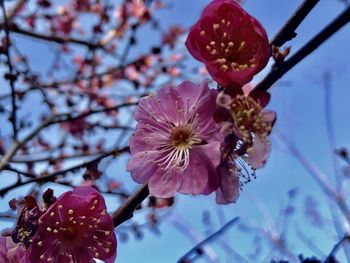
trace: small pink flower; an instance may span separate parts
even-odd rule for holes
[[[131,158],[127,167],[135,181],[139,183],[148,183],[150,193],[156,197],[165,198],[171,197],[177,192],[189,194],[208,194],[217,189],[219,182],[219,176],[215,169],[220,160],[220,147],[221,139],[212,116],[216,109],[216,101],[217,91],[209,89],[207,82],[197,85],[187,80],[175,88],[163,87],[153,96],[144,97],[140,101],[134,118],[138,121],[135,133],[130,142]]]
[[[268,135],[270,134],[276,118],[275,112],[268,110],[264,110],[264,107],[268,104],[270,97],[269,93],[262,91],[258,91],[251,88],[243,89],[232,87],[228,87],[223,94],[217,97],[224,96],[226,99],[225,104],[226,114],[221,114],[227,119],[223,122],[231,122],[234,127],[233,132],[238,140],[242,141],[246,146],[248,156],[247,160],[250,165],[255,169],[261,168],[264,164],[268,156],[269,146]],[[222,107],[224,106],[219,104],[217,105]]]
[[[189,34],[186,41],[186,46],[193,57],[205,64],[210,75],[222,86],[226,86],[235,84],[241,86],[249,81],[259,72],[264,68],[267,63],[270,56],[270,49],[268,39],[265,31],[261,24],[254,18],[249,15],[238,3],[232,0],[214,0],[205,7],[199,20],[190,30]]]
[[[223,158],[218,170],[221,180],[218,190],[216,191],[218,203],[224,203],[235,202],[238,197],[240,186],[251,180],[251,176],[255,177],[255,170],[263,167],[268,157],[270,145],[268,137],[275,121],[276,116],[274,112],[270,111],[265,111],[264,108],[267,104],[270,97],[267,92],[260,91],[256,91],[248,87],[243,94],[242,88],[228,87],[224,91],[219,94],[216,101],[219,108],[215,114],[215,118],[221,125],[221,131],[225,137],[223,148]]]
[[[25,256],[24,263],[49,262],[72,262],[83,263],[94,262],[93,258],[99,259],[109,263],[115,262],[116,254],[116,246],[117,244],[112,219],[106,211],[106,205],[102,196],[98,191],[91,187],[78,187],[71,191],[67,192],[60,196],[39,219],[39,227]]]
[[[0,262],[7,263],[17,263],[21,262],[22,258],[24,257],[25,251],[24,247],[20,246],[19,244],[15,244],[12,240],[13,239],[9,236],[3,237],[5,236],[0,236]]]
[[[162,40],[162,44],[165,45],[169,45],[171,49],[173,49],[179,37],[185,32],[183,28],[180,26],[171,26],[168,31],[163,34]]]
[[[76,19],[76,15],[71,11],[69,7],[65,6],[60,6],[57,11],[58,15],[54,17],[55,18],[51,20],[52,25],[51,25],[53,30],[66,35],[71,33],[74,28],[74,24]]]
[[[65,122],[62,125],[62,127],[72,135],[76,137],[77,137],[81,138],[87,128],[86,125],[86,118],[84,117],[80,117],[82,118],[77,118],[77,119]]]

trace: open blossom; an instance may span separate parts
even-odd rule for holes
[[[17,263],[21,262],[22,258],[24,257],[25,251],[24,247],[20,246],[19,244],[15,244],[12,240],[13,239],[9,236],[3,237],[5,236],[0,236],[0,262],[7,263]]]
[[[215,119],[221,123],[221,131],[225,137],[224,147],[224,151],[225,158],[218,169],[221,180],[218,190],[216,191],[218,203],[225,203],[234,202],[238,197],[239,191],[239,187],[242,183],[250,181],[249,168],[245,167],[244,161],[251,167],[253,176],[255,170],[263,167],[268,157],[269,151],[269,141],[268,137],[275,121],[276,117],[274,111],[263,110],[269,101],[270,95],[266,92],[253,90],[247,86],[243,89],[232,87],[227,88],[217,96],[217,104],[219,108],[215,115]]]
[[[216,99],[217,91],[209,89],[207,81],[199,85],[186,81],[175,88],[163,87],[153,96],[145,97],[141,99],[134,117],[138,122],[135,133],[130,142],[131,158],[127,167],[136,183],[148,183],[150,193],[157,197],[165,198],[173,196],[177,192],[192,194],[209,194],[218,188],[219,178],[215,168],[220,162],[220,134],[217,130],[213,117],[216,107]]]
[[[60,196],[39,219],[39,227],[27,251],[24,259],[24,263],[50,262],[66,262],[87,263],[94,262],[93,258],[103,260],[106,262],[114,262],[116,255],[116,239],[112,219],[106,211],[106,204],[101,194],[93,188],[89,187],[78,187],[73,191],[67,192]]]
[[[265,67],[270,56],[270,49],[268,39],[265,31],[261,24],[254,18],[249,15],[238,3],[232,0],[214,0],[205,7],[199,20],[190,30],[189,34],[186,41],[186,46],[193,57],[205,64],[210,75],[222,86],[234,85],[241,86],[249,81],[259,72]]]
[[[221,108],[216,114],[217,119],[222,123],[222,131],[227,135],[228,127],[232,127],[231,131],[240,142],[242,142],[246,149],[248,156],[248,162],[254,169],[261,168],[264,164],[267,158],[269,148],[268,141],[268,136],[271,131],[276,118],[275,112],[268,110],[263,110],[268,103],[270,98],[269,92],[254,90],[248,93],[243,93],[242,89],[231,87],[230,88],[219,94],[217,98],[217,103]]]

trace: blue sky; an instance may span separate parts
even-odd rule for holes
[[[142,241],[137,241],[131,235],[127,243],[119,242],[117,263],[151,262],[156,263],[174,262],[195,244],[194,238],[199,240],[209,234],[208,229],[202,222],[203,213],[210,213],[213,223],[211,231],[218,229],[226,221],[238,215],[244,224],[266,228],[266,219],[270,215],[273,221],[278,221],[280,212],[287,202],[287,192],[294,187],[300,192],[293,203],[297,210],[287,236],[290,248],[297,255],[301,253],[308,256],[313,254],[297,237],[293,228],[297,228],[306,236],[312,239],[318,247],[325,252],[330,251],[337,238],[330,218],[327,199],[307,172],[293,156],[274,139],[272,139],[272,151],[266,167],[258,172],[258,178],[246,186],[236,204],[221,206],[215,204],[213,196],[200,196],[196,197],[177,195],[174,209],[164,214],[164,219],[160,226],[160,235],[155,234],[145,228],[145,234]],[[337,147],[350,145],[350,132],[348,99],[350,95],[349,85],[350,81],[349,66],[350,27],[348,25],[287,74],[271,89],[272,99],[268,108],[277,112],[278,120],[274,129],[283,134],[297,146],[303,154],[322,170],[328,177],[333,178],[331,155],[326,133],[325,118],[323,75],[326,70],[332,73],[332,107]],[[275,0],[255,1],[247,0],[244,6],[250,14],[258,18],[266,29],[271,39],[296,8],[301,1],[279,1]],[[320,2],[301,26],[295,39],[287,44],[292,46],[293,53],[344,9],[344,5],[337,0],[325,0]],[[199,0],[173,1],[173,8],[159,13],[163,28],[175,23],[188,27],[198,19],[201,10],[209,1]],[[228,243],[233,249],[246,257],[255,250],[252,233],[246,233],[233,226],[225,238],[230,239]],[[317,228],[304,219],[303,213],[304,199],[311,194],[319,204],[320,209],[327,219],[322,229]],[[129,156],[123,156],[118,162],[110,166],[106,172],[110,175],[118,174],[126,184],[136,187],[125,170],[125,165]],[[217,242],[210,245],[213,251],[212,261],[204,257],[197,262],[238,262],[232,256],[227,260],[221,246]],[[39,68],[44,64],[41,54],[35,52],[31,53]],[[111,210],[117,207],[116,199],[108,198],[108,205]],[[145,214],[139,214],[135,216],[139,223],[145,222]],[[178,230],[182,223],[191,230],[184,232]],[[261,259],[268,255],[270,251],[265,245]],[[256,81],[267,72],[268,68],[254,80]],[[6,197],[2,203],[1,208],[6,206]],[[254,231],[257,236],[264,237],[260,232]],[[25,49],[30,50],[32,46],[28,43]],[[349,188],[349,182],[345,181],[345,188]],[[277,134],[273,131],[272,138]],[[198,81],[198,76],[192,79]]]

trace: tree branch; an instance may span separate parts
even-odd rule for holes
[[[272,45],[280,47],[282,46],[288,41],[292,39],[297,35],[295,31],[306,17],[316,5],[320,0],[304,0],[304,1],[298,8],[285,24],[280,30],[270,43]]]
[[[278,80],[286,73],[316,49],[350,21],[350,5],[348,8],[327,26],[305,45],[290,58],[284,62],[274,64],[270,72],[256,87],[257,90],[267,90]]]
[[[16,141],[13,144],[10,149],[3,157],[0,161],[0,171],[4,169],[5,166],[9,163],[11,159],[21,147],[25,145],[29,141],[37,135],[40,131],[49,126],[55,124],[70,121],[76,120],[91,115],[104,112],[107,112],[120,109],[121,108],[136,105],[136,101],[135,103],[126,103],[118,105],[111,107],[93,110],[83,113],[73,117],[70,113],[65,113],[52,116],[41,124],[30,133],[22,140],[20,142]]]
[[[30,31],[28,31],[24,29],[22,29],[15,25],[13,25],[9,27],[9,31],[19,34],[37,39],[38,39],[46,41],[50,41],[55,42],[61,44],[65,44],[70,43],[78,45],[84,46],[92,50],[97,49],[102,49],[106,51],[107,51],[104,46],[98,43],[97,44],[87,41],[80,39],[70,37],[54,35],[46,35],[41,33]]]
[[[346,241],[350,241],[350,237],[347,233],[346,235],[336,243],[331,251],[327,257],[324,261],[325,262],[335,262],[334,259],[335,259],[335,255],[336,253],[339,249],[345,242]]]
[[[62,176],[68,173],[69,172],[74,172],[74,171],[87,166],[91,164],[95,163],[109,156],[114,155],[118,155],[122,153],[130,151],[128,146],[118,150],[113,150],[106,152],[91,160],[60,171],[55,172],[51,174],[43,176],[36,176],[35,178],[25,181],[19,180],[15,183],[0,190],[0,196],[2,197],[9,191],[13,189],[27,184],[34,183],[43,183],[52,181],[56,179],[57,177]]]
[[[147,198],[149,194],[149,190],[147,184],[144,184],[131,195],[112,215],[114,226],[116,227],[123,223],[131,218],[132,218],[134,210]]]
[[[5,79],[9,80],[11,91],[11,98],[12,110],[10,120],[12,124],[13,132],[13,141],[17,140],[18,127],[17,129],[17,110],[16,101],[15,86],[15,82],[17,77],[14,72],[13,66],[11,61],[10,52],[11,41],[10,38],[9,24],[7,15],[4,3],[4,0],[0,0],[0,3],[3,15],[5,36],[6,43],[2,46],[7,59],[8,71],[7,75],[6,73],[5,75]]]
[[[192,253],[193,254],[198,254],[198,251],[200,251],[204,245],[205,245],[213,240],[217,238],[221,235],[227,230],[231,227],[238,222],[239,218],[240,217],[236,217],[234,218],[228,222],[218,230],[209,236],[192,248],[186,253],[182,256],[180,258],[177,262],[178,263],[182,263],[189,262],[186,260],[188,260]]]

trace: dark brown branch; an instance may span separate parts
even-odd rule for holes
[[[337,252],[346,241],[350,241],[350,237],[347,233],[345,236],[336,243],[331,251],[327,257],[324,261],[325,262],[336,262],[334,261],[336,252]]]
[[[8,165],[3,169],[9,171],[19,174],[20,174],[26,177],[33,178],[37,177],[36,176],[36,175],[22,171],[19,170],[9,165]]]
[[[350,7],[349,7],[334,20],[304,46],[291,57],[284,62],[273,65],[271,70],[269,74],[256,86],[256,89],[261,90],[267,90],[278,80],[286,73],[316,49],[350,21]]]
[[[94,157],[100,154],[102,154],[102,152],[95,152],[93,153],[77,153],[69,155],[54,155],[54,154],[41,157],[34,157],[30,155],[19,155],[13,156],[13,157],[10,162],[11,163],[19,163],[23,164],[23,163],[27,164],[32,163],[38,163],[52,161],[61,161],[74,159],[81,158]]]
[[[5,79],[9,80],[11,91],[11,98],[12,110],[10,118],[10,122],[12,123],[13,133],[13,141],[17,140],[18,127],[17,129],[17,110],[16,101],[15,84],[17,76],[14,72],[13,66],[11,61],[10,50],[11,42],[10,37],[9,24],[7,15],[4,3],[4,0],[0,0],[0,3],[2,11],[4,23],[3,28],[5,32],[5,42],[7,43],[3,43],[2,47],[7,59],[8,71],[9,72],[5,74]]]
[[[297,35],[295,31],[306,17],[316,5],[320,0],[304,0],[304,1],[298,8],[276,35],[271,42],[271,46],[272,45],[280,47],[283,46],[286,42],[292,39]]]
[[[149,190],[147,184],[144,184],[131,195],[112,215],[114,226],[116,227],[128,220],[132,217],[135,210],[142,202],[144,200],[148,197],[149,193]]]
[[[98,162],[106,157],[114,155],[114,156],[118,155],[122,153],[129,152],[129,147],[124,147],[124,148],[117,150],[112,150],[104,153],[100,155],[92,160],[76,165],[72,167],[43,176],[36,176],[35,178],[28,180],[25,181],[19,180],[15,183],[0,190],[0,196],[2,197],[8,192],[13,189],[32,183],[44,183],[49,182],[55,180],[59,177],[64,175],[70,172],[73,172],[94,163]]]
[[[15,141],[7,153],[0,160],[0,171],[9,163],[11,159],[16,153],[19,149],[32,139],[45,128],[51,125],[61,123],[63,122],[76,120],[91,115],[104,112],[107,112],[120,109],[120,108],[125,107],[136,105],[138,103],[126,103],[118,105],[111,107],[93,110],[80,114],[74,117],[67,113],[52,116],[41,124],[19,142],[20,141]]]
[[[92,50],[97,49],[101,49],[105,50],[104,46],[100,44],[95,44],[91,42],[80,39],[69,37],[53,35],[46,35],[41,33],[30,31],[25,30],[13,25],[8,29],[12,32],[19,34],[37,39],[48,41],[57,42],[55,43],[63,44],[70,43],[87,47]]]

